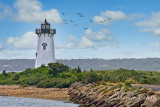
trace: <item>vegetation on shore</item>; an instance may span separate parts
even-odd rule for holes
[[[24,86],[35,86],[41,88],[53,88],[51,87],[64,88],[69,87],[70,85],[76,82],[82,82],[86,84],[90,83],[97,82],[104,84],[107,82],[119,83],[122,82],[130,83],[149,84],[160,84],[160,72],[142,71],[138,71],[123,69],[121,68],[117,70],[110,70],[96,71],[91,69],[90,71],[82,71],[80,67],[79,67],[72,69],[68,66],[64,65],[60,63],[51,63],[46,66],[42,65],[41,67],[34,69],[26,69],[25,71],[17,73],[13,72],[6,73],[4,70],[4,72],[0,74],[0,85],[11,85],[16,84]]]

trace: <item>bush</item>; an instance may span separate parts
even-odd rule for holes
[[[47,80],[43,80],[39,82],[36,86],[36,87],[41,88],[54,88],[52,87],[56,86],[57,82],[56,81],[52,79],[53,80],[45,79]]]
[[[18,79],[19,81],[19,75],[17,74],[15,74],[15,77],[14,75],[13,80],[17,81]]]
[[[59,73],[66,72],[70,70],[70,67],[66,65],[64,65],[60,63],[49,63],[48,66],[48,70],[49,68],[48,74],[53,74],[51,75],[55,76]]]
[[[59,79],[57,84],[56,85],[57,88],[67,88],[72,84],[70,80],[64,79]]]
[[[55,78],[51,80],[48,80],[50,79],[40,81],[36,86],[36,87],[41,88],[54,88],[52,87],[59,88],[66,88],[70,86],[72,82],[68,79]]]
[[[125,82],[125,86],[127,87],[131,87],[131,83],[129,82]]]
[[[36,77],[32,76],[27,78],[26,78],[22,81],[20,82],[23,84],[28,84],[26,85],[32,86],[37,85],[37,82],[38,84],[41,79],[40,77]]]
[[[84,78],[84,81],[86,84],[100,81],[100,78],[98,74],[97,74],[93,71],[91,72],[87,72]]]
[[[145,79],[143,79],[139,82],[142,84],[150,84],[149,80]]]

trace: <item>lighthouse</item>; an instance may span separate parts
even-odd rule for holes
[[[56,29],[51,29],[51,27],[49,23],[48,23],[46,19],[45,20],[41,25],[41,28],[40,29],[36,29],[35,33],[38,35],[37,51],[36,54],[35,68],[37,68],[41,66],[43,63],[43,65],[47,65],[49,63],[54,63],[55,61],[54,43],[54,34],[56,34]]]

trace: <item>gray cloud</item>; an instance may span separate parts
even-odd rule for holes
[[[141,27],[140,30],[142,32],[146,32],[151,34],[155,36],[160,36],[160,19],[159,21],[160,17],[160,12],[152,12],[152,15],[147,19],[140,21],[136,23],[135,22],[135,26]]]
[[[105,46],[107,42],[117,43],[117,40],[115,39],[111,36],[110,35],[110,31],[106,29],[103,29],[97,32],[93,32],[91,29],[87,29],[84,33],[84,35],[80,38],[82,39],[78,39],[74,36],[70,36],[68,37],[74,41],[64,45],[62,44],[56,44],[56,48],[76,48],[74,49],[78,48],[82,49],[89,48],[96,48],[100,47]]]

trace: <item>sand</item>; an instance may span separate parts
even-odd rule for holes
[[[10,85],[12,86],[4,85],[0,85],[0,96],[5,96],[20,97],[35,98],[46,99],[57,100],[64,101],[68,101],[69,99],[68,92],[68,88],[58,89],[60,88],[37,88],[32,86],[28,87],[22,87],[18,85]]]

